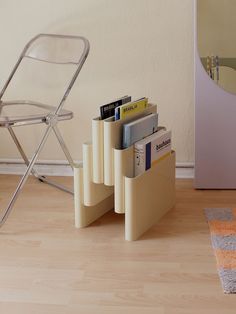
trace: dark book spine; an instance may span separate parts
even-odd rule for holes
[[[101,119],[105,119],[110,117],[114,115],[115,113],[115,108],[121,105],[122,105],[122,100],[120,100],[115,102],[114,102],[100,107],[100,111]]]

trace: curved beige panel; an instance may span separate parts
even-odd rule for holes
[[[83,174],[84,196],[84,204],[87,206],[93,206],[99,203],[114,193],[114,188],[112,187],[108,187],[103,184],[99,184],[93,183],[93,172],[92,151],[92,144],[90,143],[86,143],[84,144],[83,145]]]
[[[75,226],[78,228],[82,227],[83,221],[84,220],[83,215],[83,209],[82,211],[83,205],[83,170],[82,168],[78,166],[79,167],[74,167],[74,197],[75,217]]]
[[[115,163],[114,172],[114,180],[115,186],[114,184],[115,204],[115,212],[118,213],[125,213],[125,186],[124,188],[125,180],[125,176],[132,177],[133,177],[134,173],[134,149],[133,144],[132,146],[126,149],[122,150],[114,149],[114,165]]]
[[[104,182],[103,175],[104,170],[103,169],[103,165],[104,157],[103,159],[104,151],[104,147],[103,143],[104,139],[103,126],[104,122],[100,118],[96,118],[92,120],[92,143],[93,149],[92,147],[93,159],[93,182],[98,184],[102,184]]]
[[[141,235],[157,222],[164,214],[174,206],[175,200],[175,152],[161,160],[150,169],[139,176],[132,178],[125,177],[125,240],[132,241],[138,239]]]
[[[141,112],[136,114],[131,117],[125,119],[114,121],[104,120],[104,184],[108,186],[114,185],[114,149],[121,149],[122,139],[122,128],[124,124],[140,117],[146,114],[155,113],[157,112],[157,105],[149,104],[148,108]]]
[[[114,201],[113,195],[109,196],[99,203],[93,206],[88,207],[84,205],[83,198],[84,193],[83,188],[83,168],[81,167],[77,167],[79,168],[74,168],[74,193],[75,215],[75,226],[78,228],[82,228],[87,226],[98,219],[100,217],[110,210],[113,209]]]

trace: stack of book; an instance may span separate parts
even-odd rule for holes
[[[145,97],[132,101],[132,97],[127,95],[100,107],[100,119],[104,119],[111,118],[115,120],[124,120],[122,133],[122,148],[125,149],[133,145],[134,147],[134,172],[135,176],[139,175],[151,168],[153,164],[157,163],[160,160],[171,154],[171,131],[163,127],[158,126],[158,113],[147,114],[145,110],[148,106],[148,98]],[[140,113],[139,118],[135,117],[132,121],[132,116],[138,113]],[[129,122],[124,121],[128,118]]]

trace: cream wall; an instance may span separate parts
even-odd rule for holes
[[[0,82],[1,88],[25,43],[36,34],[41,32],[83,35],[88,38],[91,44],[91,52],[70,96],[66,106],[74,111],[75,117],[72,121],[61,124],[61,130],[75,159],[81,159],[81,143],[91,137],[91,118],[98,115],[98,109],[99,105],[125,94],[129,94],[135,97],[148,96],[150,101],[158,103],[160,123],[173,130],[173,145],[177,152],[177,162],[193,162],[193,6],[193,0],[53,0],[9,0],[0,2],[0,19],[1,23],[0,32],[1,43],[0,62]],[[31,132],[22,128],[17,130],[20,138],[24,141],[27,152],[31,154],[42,130],[41,126],[30,127]],[[19,158],[6,131],[1,129],[0,138],[0,158]],[[52,138],[39,159],[65,159]]]

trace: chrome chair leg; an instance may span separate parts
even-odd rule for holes
[[[39,180],[42,182],[59,189],[72,195],[74,195],[74,194],[73,190],[70,189],[61,184],[58,183],[53,180],[48,179],[46,176],[39,176]]]
[[[29,161],[21,145],[12,128],[10,127],[7,128],[14,142],[17,147],[18,150],[26,165],[27,166],[28,166],[30,162]],[[32,168],[31,173],[37,178],[39,178],[39,176],[35,170],[33,169]]]
[[[53,128],[53,130],[63,151],[73,171],[74,165],[75,167],[74,162],[65,143],[57,126],[58,125],[54,125]]]
[[[52,129],[51,126],[48,126],[42,139],[38,147],[29,164],[14,193],[7,207],[3,212],[0,219],[0,227],[4,224],[12,210],[13,206],[19,195],[19,194],[23,187],[30,173],[31,173],[35,163]]]
[[[57,183],[52,180],[48,179],[46,176],[40,175],[37,172],[37,171],[32,168],[31,173],[41,182],[46,183],[63,191],[64,191],[73,195],[74,194],[72,190],[68,188],[63,185]],[[8,127],[8,130],[10,134],[18,149],[18,150],[22,157],[27,167],[30,163],[16,135],[11,127]],[[72,161],[73,162],[72,158],[70,157]],[[68,151],[69,157],[70,155]],[[68,161],[70,162],[69,159]],[[63,139],[62,140],[63,142]]]

